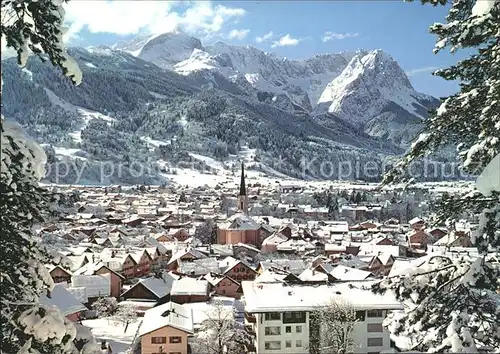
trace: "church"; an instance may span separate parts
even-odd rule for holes
[[[261,240],[260,225],[251,218],[248,214],[248,199],[245,182],[244,164],[242,163],[240,187],[237,203],[238,205],[238,212],[230,217],[225,224],[221,225],[218,230],[218,244],[236,244],[241,243],[253,245],[260,248]]]

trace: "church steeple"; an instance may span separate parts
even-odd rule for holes
[[[244,164],[242,161],[241,168],[241,175],[240,186],[240,190],[238,198],[238,209],[246,215],[248,215],[248,200],[246,190],[245,179]]]
[[[245,178],[244,169],[244,164],[242,161],[241,166],[241,176],[240,187],[240,191],[239,195],[241,196],[245,196],[246,194]]]

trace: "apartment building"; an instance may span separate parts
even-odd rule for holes
[[[354,345],[352,353],[379,353],[390,348],[390,340],[388,331],[381,325],[388,311],[401,309],[401,305],[389,295],[376,295],[362,288],[362,284],[366,286],[368,282],[341,283],[332,285],[285,285],[281,283],[264,283],[242,282],[246,314],[246,324],[248,328],[255,332],[255,347],[258,354],[270,354],[274,353],[301,354],[309,353],[313,344],[311,339],[312,327],[311,313],[321,305],[336,299],[348,302],[356,311],[357,320],[353,334]]]

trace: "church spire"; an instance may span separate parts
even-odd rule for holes
[[[241,176],[240,187],[240,191],[239,195],[242,196],[246,196],[245,176],[244,171],[244,164],[242,161],[241,166]]]
[[[241,173],[240,190],[238,198],[238,209],[243,213],[248,216],[248,199],[246,191],[245,180],[244,164],[242,161],[241,168]]]

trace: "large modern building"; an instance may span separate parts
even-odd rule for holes
[[[257,354],[278,353],[296,354],[311,353],[314,346],[314,327],[310,314],[321,305],[336,300],[342,301],[353,307],[356,312],[357,319],[352,336],[354,343],[352,353],[379,353],[384,350],[390,349],[391,345],[388,331],[381,325],[389,310],[397,310],[403,307],[390,295],[376,295],[361,285],[369,285],[368,282],[341,283],[333,285],[312,286],[308,285],[289,285],[282,283],[266,283],[242,282],[244,296],[246,316],[246,325],[254,331],[256,336],[255,346]]]

